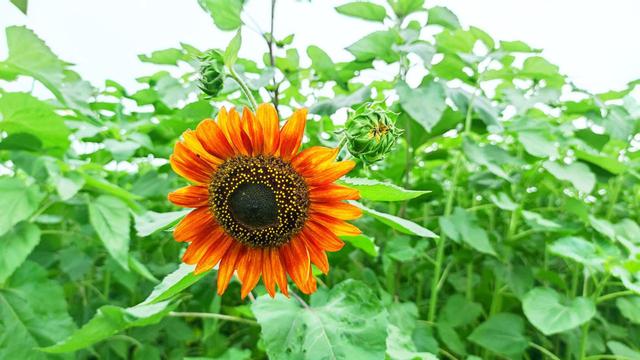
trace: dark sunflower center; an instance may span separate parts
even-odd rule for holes
[[[275,195],[272,189],[268,185],[257,183],[243,183],[230,195],[229,202],[232,214],[239,222],[248,227],[258,228],[276,224],[277,220],[277,212],[278,210]]]
[[[289,164],[276,157],[270,156],[239,156],[229,159],[220,165],[209,187],[210,206],[218,222],[234,239],[252,247],[278,247],[288,242],[301,230],[305,223],[309,206],[308,188],[304,180]]]

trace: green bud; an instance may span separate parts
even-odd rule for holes
[[[223,56],[221,52],[217,50],[210,50],[200,57],[200,72],[199,87],[202,91],[205,94],[209,97],[216,97],[219,93],[222,90],[225,76],[225,70]]]
[[[396,114],[387,110],[380,102],[366,103],[351,113],[345,125],[345,135],[347,139],[347,149],[353,156],[368,164],[374,163],[382,159],[390,152],[398,137],[403,133],[402,129],[397,128],[395,122]]]

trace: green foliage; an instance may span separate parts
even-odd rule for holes
[[[638,80],[624,88],[597,94],[576,87],[541,51],[517,40],[494,39],[481,29],[467,25],[449,9],[420,0],[346,1],[335,8],[338,13],[357,18],[347,31],[358,33],[359,40],[346,49],[353,57],[342,62],[319,46],[298,49],[293,35],[263,33],[264,49],[250,49],[251,59],[241,58],[244,1],[200,0],[200,4],[220,30],[237,32],[224,52],[215,53],[216,73],[206,72],[203,80],[215,89],[204,94],[198,87],[204,51],[183,43],[138,57],[155,71],[139,76],[137,90],[128,89],[111,80],[93,85],[85,81],[34,32],[20,25],[6,28],[8,56],[0,62],[0,296],[0,359],[98,358],[171,359],[474,359],[558,359],[639,358],[640,349],[640,184]],[[216,115],[222,105],[253,106],[251,101],[276,103],[282,116],[303,105],[310,109],[303,147],[346,145],[344,114],[376,104],[395,117],[396,137],[381,150],[367,147],[370,131],[361,120],[349,134],[359,142],[355,169],[338,183],[361,191],[357,205],[365,215],[354,222],[364,233],[340,238],[347,244],[342,250],[328,254],[331,270],[326,276],[317,269],[318,291],[309,297],[290,284],[290,297],[269,298],[261,284],[254,291],[255,301],[240,299],[240,284],[234,279],[223,297],[216,296],[215,269],[199,275],[180,260],[186,246],[173,240],[171,230],[188,211],[171,206],[166,193],[187,184],[166,163],[181,133]],[[369,20],[377,29],[369,34],[358,32],[359,19]],[[43,92],[21,87],[23,77]],[[25,13],[27,1],[11,1]],[[396,70],[379,72],[384,62]],[[338,158],[351,156],[343,147]]]

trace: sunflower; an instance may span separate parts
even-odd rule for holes
[[[325,274],[330,270],[326,251],[337,251],[344,247],[339,235],[357,235],[361,230],[345,221],[357,218],[361,215],[360,209],[343,201],[359,199],[359,191],[333,183],[354,168],[354,161],[335,162],[339,149],[314,146],[298,152],[302,142],[307,114],[306,109],[297,110],[281,129],[276,109],[270,104],[261,104],[255,114],[245,107],[241,117],[235,109],[221,109],[216,120],[208,119],[202,121],[194,131],[188,130],[183,133],[182,140],[176,143],[170,162],[174,171],[193,184],[169,194],[168,199],[176,205],[193,209],[175,228],[174,237],[177,241],[190,243],[182,259],[185,263],[195,265],[195,273],[203,273],[218,265],[217,293],[223,295],[235,271],[241,283],[241,294],[243,298],[256,286],[261,276],[265,287],[270,296],[275,296],[276,283],[282,293],[288,296],[287,274],[302,292],[309,294],[316,290],[317,284],[312,272],[311,263]]]

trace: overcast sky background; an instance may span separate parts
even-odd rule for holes
[[[234,33],[223,33],[214,26],[208,14],[201,10],[196,0],[29,0],[29,15],[23,15],[7,0],[0,0],[0,26],[26,25],[42,37],[60,58],[76,65],[75,70],[95,85],[102,86],[105,79],[113,79],[127,86],[135,86],[135,78],[147,74],[156,67],[139,62],[137,54],[178,46],[181,41],[203,49],[215,47],[224,48]],[[640,13],[640,0],[541,0],[519,1],[497,0],[430,0],[429,5],[445,5],[454,11],[465,26],[474,25],[486,31],[496,40],[522,40],[537,48],[544,49],[543,56],[560,67],[578,85],[596,92],[623,88],[627,82],[640,78],[640,25],[637,18]],[[275,35],[279,39],[291,33],[296,33],[294,45],[303,53],[308,45],[319,45],[337,61],[349,60],[352,56],[343,49],[370,32],[382,28],[382,25],[347,17],[336,13],[333,8],[348,1],[315,0],[310,3],[291,0],[278,0]],[[253,28],[268,29],[269,0],[249,0],[243,19]],[[259,60],[266,48],[257,33],[248,29],[243,32],[243,46],[241,56]],[[6,40],[3,34],[0,38],[0,59],[7,57]]]

